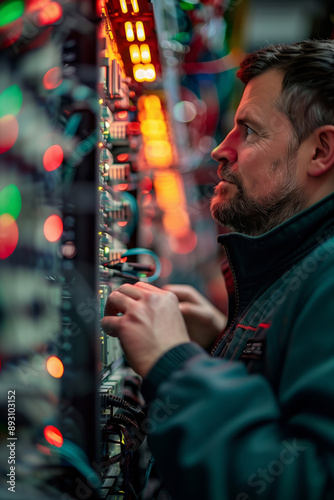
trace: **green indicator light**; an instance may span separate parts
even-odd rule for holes
[[[0,193],[0,216],[4,214],[9,214],[16,220],[21,210],[22,201],[20,192],[14,183],[5,187]]]
[[[185,44],[189,42],[191,37],[189,33],[185,32],[181,32],[176,34],[172,37],[172,39],[180,42],[181,43],[185,43]]]
[[[24,9],[24,0],[7,0],[0,5],[0,27],[4,26],[13,22],[23,15]]]
[[[21,90],[19,86],[16,84],[9,87],[2,92],[0,96],[0,118],[4,116],[9,114],[13,115],[17,115],[21,108],[23,99]],[[1,12],[0,15],[1,17]]]
[[[180,2],[180,6],[182,10],[193,10],[195,5],[191,4],[184,2]]]

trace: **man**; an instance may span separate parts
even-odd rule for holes
[[[234,281],[234,289],[229,298],[229,318],[224,332],[225,318],[190,288],[173,286],[163,291],[147,284],[123,285],[109,296],[103,326],[107,333],[119,337],[130,365],[143,377],[143,393],[149,406],[149,442],[166,487],[175,499],[262,500],[307,500],[334,499],[334,139],[334,41],[307,41],[289,46],[273,46],[246,57],[237,73],[246,86],[235,117],[234,128],[211,155],[219,162],[219,181],[211,207],[214,218],[232,229],[232,233],[218,237],[226,251]]]

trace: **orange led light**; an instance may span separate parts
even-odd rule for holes
[[[146,37],[144,27],[142,22],[141,21],[137,21],[136,24],[136,31],[137,37],[139,41],[145,41]]]
[[[139,82],[147,81],[150,82],[155,80],[156,76],[155,67],[151,64],[135,64],[133,67],[133,71],[134,79]]]
[[[141,56],[138,45],[134,44],[133,44],[129,46],[130,56],[131,60],[133,64],[136,64],[141,62]]]
[[[51,356],[47,361],[46,363],[46,367],[49,374],[55,378],[61,378],[64,372],[64,367],[62,362],[59,358],[55,356]]]
[[[148,120],[144,120],[141,125],[141,130],[142,134],[148,136],[156,138],[158,137],[161,138],[166,138],[167,131],[167,127],[165,122],[161,120],[157,120],[149,119]]]
[[[44,6],[44,7],[38,14],[37,18],[37,22],[38,26],[42,27],[47,26],[53,24],[59,20],[62,16],[63,15],[63,11],[61,5],[57,2],[52,1],[48,3]]]
[[[118,224],[120,227],[125,227],[127,225],[127,221],[119,221]]]
[[[56,427],[49,425],[44,428],[44,436],[47,442],[55,446],[60,448],[63,444],[63,437],[61,433]]]
[[[121,111],[117,113],[117,118],[121,119],[122,120],[127,118],[128,116],[128,112],[126,111]]]
[[[134,39],[134,33],[133,29],[132,24],[131,22],[125,22],[125,33],[127,41],[132,42]]]
[[[139,10],[139,8],[137,0],[131,0],[132,7],[134,12],[137,13]]]
[[[160,99],[157,95],[153,94],[147,96],[144,102],[145,109],[148,110],[161,110],[161,103]]]
[[[156,72],[154,67],[153,64],[146,64],[145,67],[145,75],[146,81],[148,81],[150,82],[155,80],[156,78]]]
[[[121,9],[123,13],[127,13],[128,11],[126,0],[120,0],[120,3]]]
[[[162,168],[167,168],[172,162],[172,151],[171,144],[167,141],[158,140],[160,141],[149,141],[145,144],[144,149],[144,153],[147,160],[152,166]]]
[[[138,82],[143,82],[145,79],[146,74],[145,69],[143,64],[136,64],[135,66],[134,64],[133,71],[134,79]]]
[[[61,236],[63,231],[63,224],[61,218],[57,215],[51,215],[51,216],[47,218],[44,224],[44,235],[46,239],[50,242],[54,242],[58,240]]]
[[[140,47],[140,51],[141,61],[144,63],[150,63],[151,61],[151,56],[149,46],[146,44],[142,44]]]

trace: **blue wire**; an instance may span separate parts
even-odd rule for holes
[[[128,250],[123,254],[122,254],[121,258],[134,255],[145,255],[145,254],[150,256],[154,259],[155,263],[156,266],[155,271],[152,276],[146,277],[141,281],[143,281],[152,282],[157,279],[160,275],[161,270],[161,266],[159,258],[156,253],[148,249],[140,248],[134,248]]]

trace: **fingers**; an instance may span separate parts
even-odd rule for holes
[[[105,308],[105,316],[115,316],[120,313],[125,314],[127,310],[133,306],[133,301],[137,301],[151,293],[154,292],[154,293],[161,292],[158,288],[143,282],[139,282],[133,285],[129,284],[121,285],[118,289],[114,290],[108,297],[107,302]]]
[[[107,302],[105,308],[105,316],[115,316],[120,313],[124,314],[133,304],[134,299],[136,301],[140,299],[143,293],[132,285],[128,284],[125,284],[120,287],[112,292],[108,297]]]
[[[120,319],[122,319],[118,316],[105,316],[101,321],[101,326],[105,333],[111,336],[116,337],[118,336],[118,325]]]
[[[145,282],[142,282],[140,281],[132,285],[138,289],[139,289],[145,293],[146,292],[163,293],[163,290],[160,289],[156,287]]]
[[[194,317],[198,316],[198,312],[199,312],[197,303],[195,304],[188,302],[180,302],[179,306],[180,308],[180,310],[184,318],[190,317]]]
[[[163,288],[164,290],[173,292],[178,298],[180,303],[181,302],[186,302],[186,301],[194,303],[199,303],[199,297],[202,297],[201,296],[193,287],[186,285],[165,285]]]

